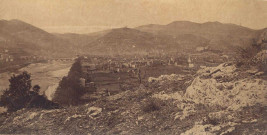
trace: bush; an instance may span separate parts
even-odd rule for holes
[[[244,48],[242,47],[237,47],[236,49],[236,53],[238,54],[236,58],[236,66],[239,67],[243,67],[248,68],[252,66],[258,67],[259,70],[264,71],[266,70],[263,67],[267,65],[265,64],[261,61],[259,61],[255,60],[255,57],[262,51],[263,51],[262,45],[261,44],[257,44],[255,41],[249,46]]]
[[[156,111],[160,110],[161,106],[161,104],[159,100],[153,99],[148,99],[148,101],[146,101],[144,105],[142,107],[142,111],[147,113]]]
[[[48,99],[41,95],[36,95],[35,97],[34,95],[28,103],[26,107],[29,108],[36,108],[51,109],[56,109],[60,107],[59,105],[51,101],[47,100]]]
[[[3,106],[7,108],[9,112],[17,111],[17,110],[28,107],[38,107],[42,108],[45,106],[46,108],[50,107],[55,106],[55,104],[48,100],[43,96],[39,95],[38,93],[40,89],[40,86],[36,85],[35,85],[32,90],[30,75],[26,72],[23,72],[23,73],[16,76],[14,75],[9,79],[10,85],[9,84],[9,89],[5,90],[0,100],[0,106]],[[43,102],[38,103],[35,101],[42,99]],[[49,104],[45,104],[49,102],[51,103]]]

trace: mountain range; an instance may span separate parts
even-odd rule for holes
[[[122,28],[112,29],[104,31],[86,34],[67,33],[63,34],[53,33],[49,33],[32,25],[19,20],[0,20],[0,49],[4,48],[13,49],[19,49],[24,53],[30,55],[40,55],[50,57],[70,57],[79,54],[104,54],[108,55],[119,54],[144,54],[156,52],[172,53],[173,52],[190,52],[195,51],[196,47],[208,47],[213,50],[218,50],[226,52],[233,52],[233,48],[238,47],[245,47],[258,40],[260,36],[267,29],[255,30],[233,24],[225,24],[217,22],[197,23],[186,21],[176,21],[166,25],[161,25],[153,24],[145,25],[134,28]]]

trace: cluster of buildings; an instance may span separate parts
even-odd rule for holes
[[[209,53],[205,53],[207,54],[204,56],[200,54],[183,55],[175,56],[165,55],[167,56],[156,56],[124,57],[98,57],[100,56],[92,57],[87,57],[84,60],[83,64],[83,68],[84,72],[92,73],[97,72],[128,72],[139,69],[143,67],[147,67],[168,66],[181,66],[189,68],[198,68],[202,66],[212,66],[217,63],[220,63],[224,61],[224,57],[217,55],[213,55]]]
[[[124,57],[92,56],[84,57],[82,61],[82,66],[83,72],[90,74],[92,74],[96,72],[128,72],[139,69],[143,67],[147,67],[168,66],[182,66],[190,68],[196,68],[203,65],[211,63],[211,64],[216,63],[222,62],[223,61],[222,57],[218,56],[211,56],[216,59],[210,59],[210,55],[205,56],[199,55],[195,54],[197,55],[189,55],[191,56],[186,55],[172,56],[168,55],[164,56],[139,56],[141,57],[134,56]]]
[[[154,69],[154,67],[164,68],[166,66],[172,66],[183,67],[186,69],[197,69],[200,67],[204,67],[206,63],[210,65],[216,63],[221,60],[221,57],[216,58],[216,55],[211,57],[218,59],[215,61],[209,58],[212,56],[207,54],[204,58],[201,54],[191,55],[193,54],[189,55],[179,55],[173,56],[169,55],[163,56],[131,56],[127,57],[127,56],[122,57],[120,56],[116,57],[106,56],[90,56],[86,57],[86,56],[82,57],[81,64],[82,68],[83,76],[80,80],[82,86],[84,86],[87,90],[92,92],[96,90],[96,85],[93,81],[96,76],[100,75],[101,77],[106,73],[122,73],[122,75],[128,74],[130,78],[138,78],[141,74],[141,69],[144,76],[149,73],[149,68]],[[151,74],[155,74],[152,71]]]
[[[24,52],[19,49],[0,49],[0,61],[1,65],[2,65],[19,64],[27,62],[33,62],[43,60],[45,60],[45,58],[41,56],[33,55],[28,55]]]
[[[175,58],[173,57],[152,57],[146,56],[148,57],[128,57],[130,58],[124,57],[125,58],[117,57],[112,58],[110,57],[85,57],[83,60],[83,65],[82,63],[83,70],[84,72],[93,73],[98,71],[107,72],[128,72],[132,70],[141,68],[142,67],[153,67],[160,66],[173,65],[177,66],[183,64],[187,64],[187,59],[184,57]]]
[[[14,60],[14,56],[10,54],[9,55],[9,50],[7,49],[3,49],[5,50],[0,51],[0,61],[3,62],[13,62]]]

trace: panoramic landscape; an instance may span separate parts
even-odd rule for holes
[[[34,0],[28,0],[24,2],[17,0],[12,1],[0,0],[0,65],[0,134],[82,134],[91,135],[114,134],[149,134],[208,135],[267,135],[267,129],[267,13],[267,2],[263,0],[236,0],[200,1],[192,0],[186,1],[138,0],[130,7],[131,3],[119,0],[113,1],[101,0],[97,2],[93,1],[72,0],[65,3],[60,0],[52,1]],[[207,9],[210,5],[215,8]],[[17,8],[14,12],[12,7]]]

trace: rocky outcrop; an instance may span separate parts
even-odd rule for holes
[[[196,77],[190,86],[186,90],[185,94],[185,98],[188,100],[194,101],[195,103],[199,103],[209,105],[218,105],[224,108],[231,110],[235,110],[239,109],[243,107],[252,106],[258,104],[267,105],[265,96],[267,93],[266,88],[267,90],[267,81],[265,80],[254,78],[238,78],[239,73],[236,69],[234,65],[221,64],[217,67],[213,68],[207,68],[199,71],[200,75]],[[219,72],[212,73],[217,70]]]
[[[251,72],[238,69],[234,64],[228,63],[223,63],[216,67],[209,67],[201,69],[198,71],[196,76],[193,80],[190,86],[185,89],[184,92],[173,92],[165,93],[164,91],[154,94],[153,97],[163,100],[173,100],[177,105],[178,111],[175,115],[175,120],[183,120],[189,119],[200,112],[199,108],[202,106],[211,109],[210,112],[206,112],[207,115],[201,118],[201,122],[196,124],[190,129],[183,133],[183,135],[206,134],[226,134],[234,131],[236,127],[244,124],[239,120],[248,121],[250,124],[258,120],[252,116],[248,117],[248,120],[244,120],[243,113],[240,117],[240,112],[244,112],[244,109],[250,108],[255,106],[266,107],[267,105],[266,94],[267,96],[267,81],[263,79],[258,77],[258,70],[251,74]],[[165,78],[170,78],[175,75],[165,76]],[[163,81],[160,76],[159,78],[154,80]],[[257,119],[263,119],[263,117],[259,118]]]

